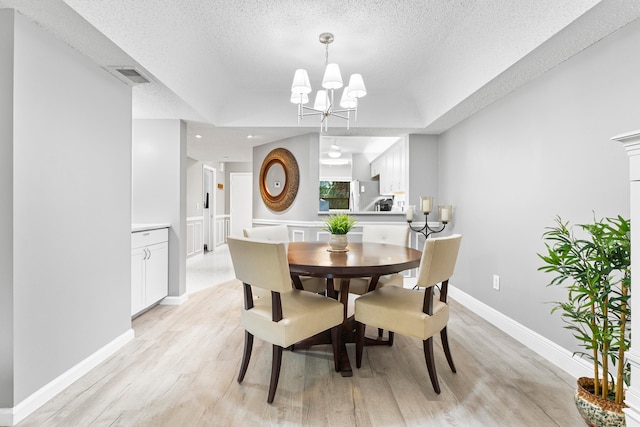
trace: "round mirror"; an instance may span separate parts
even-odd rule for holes
[[[278,148],[271,151],[265,158],[262,164],[260,172],[260,191],[262,199],[266,206],[272,210],[279,212],[288,208],[293,202],[297,194],[299,179],[299,172],[297,163],[292,153],[284,148]]]
[[[279,196],[282,192],[286,184],[286,176],[284,168],[284,165],[279,162],[273,162],[267,170],[265,180],[266,186],[266,190],[271,196],[275,197]]]

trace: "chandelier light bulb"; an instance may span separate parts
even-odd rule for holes
[[[329,157],[333,158],[337,158],[341,157],[341,152],[339,151],[329,151],[328,154]]]

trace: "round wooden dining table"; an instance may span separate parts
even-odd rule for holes
[[[327,279],[327,296],[340,299],[344,306],[344,319],[342,327],[341,366],[341,376],[352,376],[352,369],[346,350],[345,342],[355,342],[354,324],[353,319],[348,317],[349,284],[351,278],[366,277],[371,278],[368,291],[374,290],[381,276],[419,267],[422,254],[421,251],[407,247],[380,243],[349,243],[346,252],[331,252],[326,242],[290,242],[288,246],[288,259],[291,276],[296,288],[303,289],[299,276],[306,276],[323,277]],[[327,343],[328,333],[296,345],[295,348],[307,348],[316,344]],[[340,280],[339,294],[336,293],[334,279]],[[381,342],[377,340],[368,344],[376,344]]]

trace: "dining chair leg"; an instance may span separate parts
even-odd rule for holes
[[[434,359],[433,348],[433,337],[431,337],[423,341],[423,344],[425,359],[431,382],[435,392],[440,395],[440,388],[438,380],[437,375]]]
[[[280,371],[282,359],[283,348],[274,344],[273,346],[272,368],[270,385],[267,402],[272,403],[274,399],[276,391],[279,378]]]
[[[240,383],[242,382],[246,373],[250,359],[252,350],[254,336],[246,330],[245,333],[245,342],[242,363],[241,361],[241,366],[237,381]]]
[[[340,372],[340,360],[341,338],[341,325],[337,325],[331,329],[331,334],[333,351],[334,363],[334,367],[336,372]]]
[[[388,339],[388,344],[389,346],[393,346],[394,340],[394,332],[390,331],[388,333],[389,338]]]
[[[378,337],[381,338],[383,337],[383,332],[385,331],[381,328],[378,328]]]
[[[444,350],[447,361],[452,371],[452,372],[456,373],[457,372],[452,358],[448,341],[447,329],[446,326],[440,331],[442,345]]]
[[[355,323],[356,329],[356,367],[359,368],[361,367],[362,358],[363,354],[364,341],[365,331],[366,325],[360,322],[356,321]]]

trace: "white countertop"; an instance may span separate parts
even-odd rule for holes
[[[338,210],[332,210],[330,211],[318,211],[318,215],[330,215],[340,213],[345,213],[353,216],[368,215],[406,215],[406,212],[402,211],[360,211]]]
[[[163,228],[169,228],[171,224],[167,223],[162,223],[158,224],[132,224],[131,227],[131,232],[137,232],[151,230]]]

